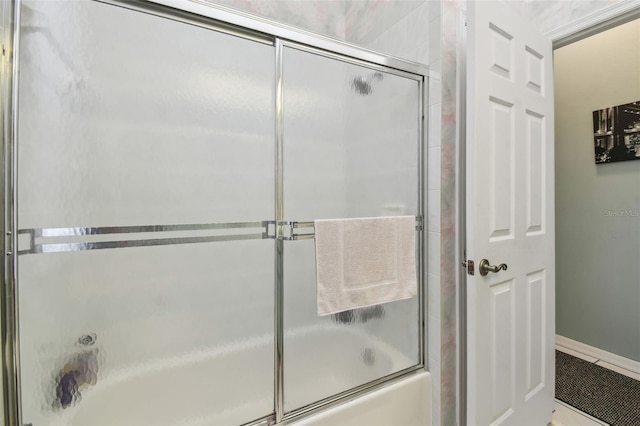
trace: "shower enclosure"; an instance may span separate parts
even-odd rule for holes
[[[13,73],[5,62],[4,77],[14,90],[3,102],[5,161],[5,273],[4,282],[5,408],[10,424],[57,425],[268,424],[294,418],[424,368],[423,209],[423,106],[426,71],[416,65],[196,3],[189,12],[147,2],[82,1],[56,2],[25,0],[13,4],[14,46]],[[314,219],[416,215],[419,297],[320,317],[316,313],[313,225]]]

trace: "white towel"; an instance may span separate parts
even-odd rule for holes
[[[319,220],[314,221],[315,232],[317,295],[317,305],[318,315],[326,315],[351,309],[364,307],[414,297],[417,293],[417,285],[415,236],[416,228],[414,216],[396,216],[389,217]]]

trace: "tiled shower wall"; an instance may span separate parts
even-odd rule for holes
[[[303,2],[299,0],[207,0],[213,3],[289,25],[298,28],[358,45],[366,46],[380,35],[385,32],[425,2],[425,0],[307,0]]]

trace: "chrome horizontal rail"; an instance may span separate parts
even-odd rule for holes
[[[292,222],[293,227],[296,228],[306,228],[313,227],[315,226],[314,222]]]
[[[18,230],[18,235],[29,235],[29,249],[19,250],[18,255],[60,252],[67,252],[108,249],[157,246],[214,242],[265,239],[275,239],[275,221],[257,221],[255,222],[241,222],[173,225],[158,225],[107,227],[38,228]],[[172,232],[176,233],[183,232],[226,230],[234,230],[238,229],[255,230],[259,228],[259,232],[196,236],[192,235],[176,236],[161,238],[148,238],[116,239],[105,241],[86,241],[87,237],[104,235],[141,234]],[[73,241],[68,241],[69,237]]]
[[[303,229],[314,228],[314,222],[310,221],[305,222],[285,221],[278,224],[284,228],[280,238],[287,241],[298,240],[303,240],[314,239],[315,235],[314,229],[310,232],[296,232],[297,229]],[[422,231],[424,222],[423,216],[419,215],[416,218],[416,231]]]
[[[284,222],[284,225],[288,225],[290,228],[289,233],[283,233],[283,239],[288,240],[295,240],[314,239],[315,234],[314,231],[314,221],[304,222],[298,222],[294,221],[292,222]],[[295,231],[300,228],[305,229],[311,228],[311,232],[307,232],[301,233]]]
[[[36,237],[52,237],[75,236],[115,234],[136,233],[146,233],[159,232],[182,231],[215,230],[224,229],[247,228],[260,228],[274,222],[263,221],[258,221],[254,222],[243,222],[221,223],[169,225],[154,225],[132,226],[118,227],[58,228],[48,228],[20,230],[18,233],[35,232]]]
[[[152,225],[97,227],[43,228],[20,229],[18,235],[25,235],[29,236],[28,249],[19,249],[18,255],[64,252],[72,252],[105,249],[127,248],[232,241],[264,239],[276,239],[275,221],[257,221],[255,222],[242,222],[166,225]],[[289,241],[315,239],[314,221],[301,222],[291,221],[284,221],[277,224],[283,229],[279,238]],[[95,236],[167,233],[191,233],[187,235],[182,235],[160,238],[116,238],[109,240],[95,240],[90,238]],[[259,232],[210,235],[192,235],[193,232],[216,231],[223,230],[259,230]],[[422,230],[422,216],[416,216],[416,227],[418,231]],[[297,232],[302,229],[308,232]]]

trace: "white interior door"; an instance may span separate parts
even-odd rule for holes
[[[468,423],[472,425],[547,425],[551,419],[554,391],[555,270],[554,265],[554,200],[552,47],[550,42],[502,3],[494,1],[470,1],[468,14],[467,125],[467,258],[475,261],[475,274],[467,276],[468,313]],[[482,275],[479,266],[481,259],[488,259],[491,265],[507,264],[508,269]]]

